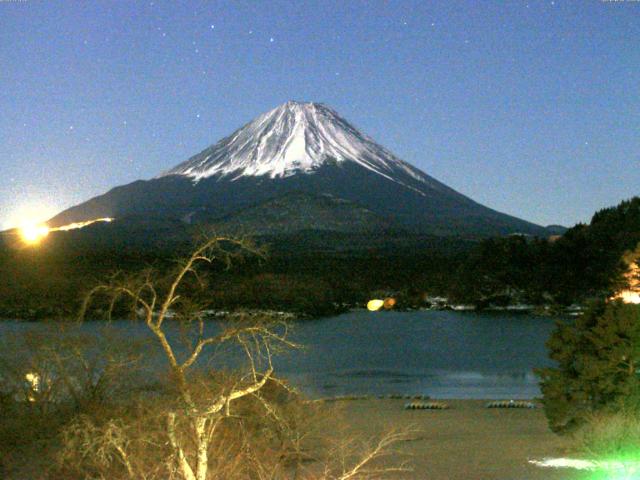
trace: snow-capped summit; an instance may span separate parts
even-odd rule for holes
[[[244,231],[273,233],[275,224],[283,231],[381,231],[391,229],[439,235],[487,235],[513,233],[546,234],[543,228],[483,206],[403,161],[350,124],[327,105],[290,101],[267,112],[188,160],[148,181],[138,181],[119,187],[65,211],[50,220],[51,227],[103,217],[123,218],[161,219],[187,223],[204,223],[223,230],[232,226]]]
[[[183,175],[198,181],[215,175],[233,180],[246,176],[267,176],[271,178],[283,178],[298,173],[311,173],[327,162],[352,162],[394,181],[394,172],[399,170],[419,180],[427,180],[421,172],[403,161],[359,131],[326,105],[318,103],[289,101],[259,116],[227,137],[160,176]]]

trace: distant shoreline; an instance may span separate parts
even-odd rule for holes
[[[395,308],[388,311],[407,312],[452,311],[463,313],[490,313],[527,314],[542,317],[547,317],[556,315],[573,316],[579,315],[584,309],[583,305],[575,304],[567,306],[518,304],[503,306],[494,306],[480,307],[476,305],[454,304],[445,304],[435,307],[417,307]],[[204,320],[238,319],[243,316],[250,318],[267,315],[287,321],[308,321],[316,319],[327,318],[349,313],[369,312],[364,306],[352,306],[337,309],[333,314],[314,315],[310,313],[285,311],[281,310],[262,310],[258,309],[236,310],[213,309],[203,311]],[[36,322],[53,321],[67,321],[74,319],[74,315],[68,315],[48,309],[42,312],[34,311],[25,312],[21,309],[0,311],[0,321]],[[386,311],[382,309],[377,312],[382,313]],[[126,320],[126,318],[120,318],[117,320]],[[99,321],[98,318],[90,321]]]

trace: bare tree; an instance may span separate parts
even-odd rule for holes
[[[333,480],[378,479],[387,477],[392,474],[410,472],[411,468],[404,461],[399,464],[385,465],[383,458],[398,454],[394,449],[397,444],[411,440],[417,432],[414,428],[394,429],[390,430],[378,439],[371,440],[360,447],[349,463],[344,452],[342,456],[341,469],[336,472],[327,471],[325,478]],[[341,452],[349,451],[351,441],[339,447]]]
[[[188,276],[193,278],[198,284],[203,285],[203,280],[198,272],[199,265],[220,261],[229,264],[235,256],[249,252],[260,255],[260,251],[247,241],[223,237],[214,237],[205,241],[178,267],[165,291],[161,291],[150,270],[135,278],[114,277],[110,284],[93,287],[84,300],[79,318],[84,319],[90,305],[97,295],[107,295],[109,318],[118,301],[124,298],[128,300],[133,310],[140,316],[159,345],[167,361],[177,390],[179,401],[166,412],[166,434],[175,459],[175,473],[184,480],[206,480],[209,475],[209,450],[220,422],[231,416],[233,403],[245,397],[260,398],[259,393],[268,382],[276,382],[272,360],[273,352],[282,346],[296,347],[287,337],[288,329],[286,324],[264,318],[225,327],[215,335],[207,334],[203,318],[189,301],[190,295],[184,291]],[[240,346],[245,355],[249,367],[248,372],[214,392],[204,393],[193,372],[206,350],[233,342]],[[183,318],[192,329],[194,336],[185,348],[180,349],[167,333],[167,323],[174,315],[173,309],[182,304],[187,313]],[[177,426],[182,418],[189,427],[190,435],[181,434]],[[118,451],[119,457],[130,471],[124,451]],[[262,401],[266,411],[272,410],[267,402]]]
[[[311,411],[297,402],[287,411],[269,397],[275,388],[290,395],[291,391],[287,384],[274,376],[273,355],[280,349],[297,347],[288,337],[289,329],[286,323],[266,316],[227,323],[213,334],[201,314],[206,305],[198,301],[197,290],[206,290],[207,278],[200,268],[216,262],[228,265],[238,256],[249,253],[261,256],[262,252],[249,242],[227,237],[214,237],[204,241],[176,270],[165,283],[156,278],[152,269],[130,278],[115,274],[109,283],[95,287],[86,296],[78,318],[83,321],[97,297],[104,297],[108,318],[122,301],[127,302],[135,317],[141,319],[168,363],[174,397],[140,401],[138,406],[148,417],[136,425],[117,417],[101,418],[79,417],[64,430],[64,439],[70,450],[66,462],[78,471],[101,471],[100,478],[114,478],[204,480],[212,478],[302,479],[347,480],[381,477],[398,472],[407,472],[405,465],[391,466],[382,458],[392,453],[391,446],[407,439],[410,432],[392,431],[371,443],[357,444],[350,435],[341,436],[338,449],[333,450],[322,447],[313,452],[307,450],[309,418],[315,416],[327,425],[327,412]],[[226,375],[222,370],[222,363],[216,365],[213,376],[204,376],[203,364],[226,345],[240,352],[245,368],[238,374]],[[255,431],[265,432],[260,428],[251,432],[251,424],[269,419],[279,440],[269,445]],[[230,428],[228,421],[243,419]],[[160,441],[153,432],[160,432],[165,441]],[[176,322],[180,327],[181,336],[176,334]]]

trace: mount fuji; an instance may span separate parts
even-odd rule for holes
[[[264,114],[182,163],[150,180],[141,180],[119,187],[60,213],[47,223],[53,227],[104,217],[162,219],[189,224],[208,224],[217,228],[248,233],[288,233],[305,230],[352,232],[376,232],[390,229],[424,234],[478,236],[500,235],[517,233],[546,236],[545,228],[480,205],[399,158],[354,127],[329,107],[322,104],[290,101]]]

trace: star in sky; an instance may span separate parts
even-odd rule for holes
[[[629,0],[612,9],[600,2],[584,2],[578,15],[558,0],[512,2],[478,2],[460,12],[443,2],[398,2],[390,9],[338,1],[333,7],[272,9],[221,3],[213,10],[207,0],[187,2],[113,2],[107,10],[97,2],[32,2],[28,11],[0,0],[7,43],[3,45],[8,78],[19,79],[12,95],[0,98],[1,157],[13,160],[2,165],[3,177],[46,197],[52,184],[66,185],[64,174],[33,176],[33,165],[47,165],[47,172],[86,167],[80,163],[92,153],[98,158],[102,144],[110,145],[109,168],[66,198],[80,201],[137,178],[117,164],[133,152],[145,179],[227,134],[248,119],[291,98],[324,101],[408,161],[463,192],[494,207],[537,222],[564,223],[587,220],[593,211],[637,193],[637,171],[632,164],[638,141],[632,130],[640,116],[633,88],[638,82],[633,39],[638,37],[638,22],[631,19],[637,8]],[[489,181],[472,183],[470,171],[482,169],[485,178],[500,175],[507,167],[511,184],[498,191]],[[625,171],[623,184],[606,189],[593,179],[608,178],[612,171]],[[570,185],[579,200],[569,205],[557,198],[558,184]],[[0,226],[4,211],[14,203],[16,195],[0,187]],[[551,199],[548,207],[533,206],[525,193],[529,188]],[[543,151],[546,174],[553,182],[534,181],[541,163],[531,160]],[[140,113],[128,124],[122,123],[129,107]],[[574,138],[576,130],[590,134],[588,141]],[[489,55],[487,45],[504,45]],[[527,137],[528,143],[504,140]],[[66,36],[53,36],[54,29],[65,32]],[[352,105],[362,101],[360,114]],[[595,81],[583,82],[587,73]]]

